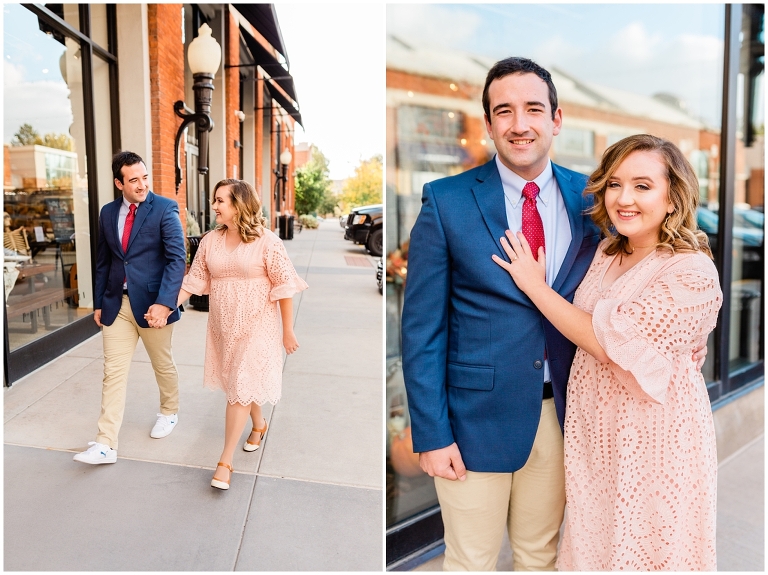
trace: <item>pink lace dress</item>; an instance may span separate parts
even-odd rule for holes
[[[251,243],[241,243],[230,253],[226,251],[224,234],[218,231],[210,232],[202,238],[194,261],[182,284],[184,290],[200,295],[209,294],[210,309],[207,327],[204,378],[204,386],[213,389],[224,389],[229,403],[247,405],[254,402],[260,405],[269,402],[274,405],[281,397],[283,358],[281,318],[277,300],[291,297],[309,286],[297,274],[280,239],[271,231],[265,229],[263,235]]]
[[[594,315],[592,321],[596,336],[611,361],[603,364],[578,348],[570,373],[565,421],[566,519],[557,565],[561,571],[590,570],[668,571],[716,570],[715,532],[717,463],[714,422],[704,379],[691,357],[697,341],[714,329],[722,300],[717,271],[712,261],[703,253],[652,253],[604,289],[601,282],[614,256],[606,256],[600,248],[575,296],[574,305]]]

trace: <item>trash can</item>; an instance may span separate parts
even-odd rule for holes
[[[209,295],[198,296],[200,295],[191,294],[189,301],[191,306],[200,311],[209,311]],[[187,239],[189,247],[189,256],[190,266],[194,260],[194,259],[199,246],[202,236],[188,236]]]
[[[280,239],[285,240],[292,240],[294,233],[294,215],[281,215],[278,219],[278,227],[279,235]]]

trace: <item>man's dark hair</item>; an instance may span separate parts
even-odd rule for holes
[[[114,155],[112,161],[112,165],[113,177],[122,183],[124,183],[122,172],[121,173],[122,167],[134,165],[138,163],[144,163],[143,159],[136,153],[129,151],[121,151]]]
[[[549,72],[528,58],[510,57],[496,63],[488,72],[482,96],[482,102],[485,114],[489,122],[491,122],[491,116],[489,96],[489,88],[492,81],[499,79],[511,74],[522,74],[531,73],[536,75],[547,84],[549,91],[549,98],[552,110],[552,118],[554,119],[558,104],[557,92]]]

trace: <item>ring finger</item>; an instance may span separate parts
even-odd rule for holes
[[[513,261],[518,258],[517,254],[515,249],[506,237],[501,238],[501,243],[502,247],[509,258]]]

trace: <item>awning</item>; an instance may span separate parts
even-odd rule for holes
[[[256,64],[260,65],[283,89],[293,100],[297,101],[295,85],[291,76],[287,68],[275,59],[273,55],[246,30],[241,27],[242,34]]]
[[[273,4],[240,4],[238,3],[233,5],[279,53],[289,62],[288,55],[286,51],[280,28],[278,22],[276,12]]]
[[[268,50],[247,31],[241,27],[242,35],[255,63],[262,67],[272,79],[266,83],[273,98],[277,100],[283,108],[303,126],[300,113],[294,101],[298,104],[295,85],[291,75],[284,65],[277,61],[272,53]],[[285,93],[288,98],[270,83],[275,82]],[[242,5],[237,5],[239,10]]]
[[[279,89],[272,85],[271,81],[267,80],[265,83],[273,99],[274,99],[294,118],[296,122],[303,126],[303,121],[300,112],[293,104]]]

